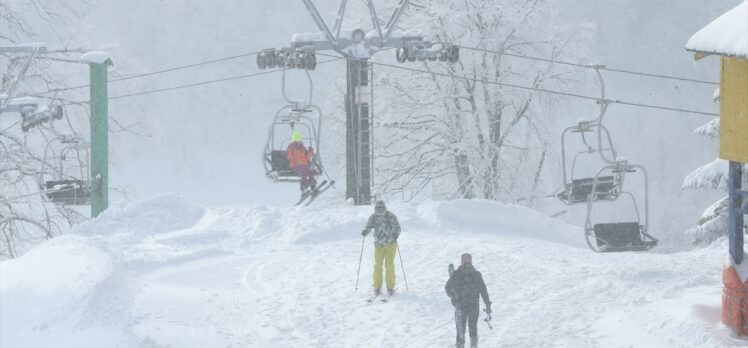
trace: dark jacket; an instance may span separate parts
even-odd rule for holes
[[[469,265],[461,265],[450,277],[445,286],[446,293],[450,298],[455,306],[465,310],[479,310],[479,296],[482,296],[487,307],[491,306],[486,286],[481,274],[473,266]]]

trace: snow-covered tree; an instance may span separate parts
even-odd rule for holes
[[[471,47],[479,50],[461,49],[459,62],[453,65],[438,61],[409,65],[415,68],[434,72],[429,74],[377,69],[375,84],[380,94],[377,100],[388,100],[386,105],[377,104],[377,144],[376,151],[378,192],[385,195],[400,195],[405,200],[414,199],[427,193],[445,198],[479,198],[517,202],[532,196],[541,189],[541,174],[549,156],[549,120],[542,107],[546,97],[535,92],[507,87],[498,84],[513,84],[536,88],[549,88],[563,83],[564,75],[554,71],[555,66],[535,61],[530,62],[509,58],[495,52],[556,58],[564,47],[544,23],[549,16],[542,0],[516,0],[500,2],[434,0],[415,10],[414,22],[432,23],[431,31],[435,41]]]
[[[698,220],[696,226],[685,232],[693,238],[694,244],[708,244],[727,234],[728,212],[728,197],[725,196],[709,206]],[[713,161],[706,164],[689,173],[682,184],[684,189],[698,190],[710,190],[726,192],[728,187],[728,174],[729,170],[728,161],[717,158]],[[714,140],[719,140],[719,126],[720,120],[718,117],[695,129],[695,134]],[[748,187],[748,175],[743,176],[743,187]],[[715,93],[714,100],[719,101],[719,88]]]
[[[60,139],[87,139],[88,129],[87,109],[85,105],[71,105],[65,94],[56,91],[67,87],[68,73],[61,73],[85,51],[79,48],[59,47],[48,47],[47,52],[33,59],[23,75],[24,66],[28,59],[29,53],[6,52],[0,55],[0,93],[2,101],[12,104],[22,98],[34,101],[41,109],[66,104],[62,120],[49,120],[24,131],[21,114],[14,112],[0,113],[0,260],[18,256],[37,243],[65,232],[88,217],[86,206],[72,206],[53,202],[44,195],[44,180],[67,175],[60,172],[60,165],[66,165],[70,159],[87,161],[86,153],[73,151],[62,154],[63,147],[71,145],[63,143]],[[87,0],[65,1],[51,1],[30,0],[0,2],[0,46],[10,46],[40,41],[40,37],[35,30],[45,26],[63,27],[67,25],[63,17],[76,16],[76,11],[91,5]],[[8,96],[11,87],[20,75],[16,89]],[[85,74],[88,70],[77,65],[75,71]]]

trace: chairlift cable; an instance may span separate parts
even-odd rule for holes
[[[109,97],[108,100],[113,100],[131,97],[135,96],[151,94],[155,93],[175,90],[204,85],[221,82],[254,77],[264,75],[280,72],[284,69],[276,69],[274,70],[270,70],[257,73],[233,76],[225,78],[205,81],[189,84],[159,89],[145,91]],[[62,106],[76,105],[88,103],[88,101],[76,101],[62,104]],[[320,62],[317,64],[322,64],[338,60],[343,58],[338,57]]]
[[[454,46],[464,49],[472,50],[519,58],[545,62],[549,63],[565,65],[592,69],[596,69],[613,72],[642,76],[674,80],[690,82],[713,85],[719,85],[718,82],[709,81],[683,77],[667,75],[648,73],[634,71],[622,69],[610,68],[603,65],[587,64],[576,63],[565,61],[561,61],[553,59],[529,56],[513,53],[506,52],[459,45]]]
[[[180,66],[144,73],[116,78],[109,80],[110,83],[145,77],[155,75],[201,66],[240,58],[252,56],[260,53],[259,51],[257,52],[253,52],[221,58]],[[90,84],[76,86],[56,89],[53,89],[49,91],[30,94],[30,96],[37,96],[55,92],[58,92],[90,87]]]
[[[648,104],[629,102],[620,100],[607,99],[603,100],[599,97],[590,96],[554,90],[507,83],[490,80],[484,77],[479,78],[475,78],[467,76],[446,74],[434,71],[430,71],[414,68],[379,62],[370,62],[370,64],[415,72],[440,76],[469,81],[474,81],[506,87],[564,96],[600,102],[613,103],[638,107],[688,113],[710,116],[714,116],[718,117],[719,113],[714,113],[701,111]],[[316,52],[316,54],[333,57],[341,57],[335,55]]]
[[[8,127],[0,131],[0,134],[2,134],[14,127],[20,123],[21,123],[21,120],[19,120],[13,123]]]

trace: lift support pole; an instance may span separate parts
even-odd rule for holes
[[[400,50],[402,57],[412,54],[407,60],[412,61],[429,59],[446,61],[447,52],[453,52],[452,63],[456,62],[458,55],[454,46],[439,43],[440,49],[432,49],[434,43],[425,41],[420,34],[395,29],[410,0],[398,0],[383,28],[380,24],[373,0],[365,0],[371,19],[373,30],[367,33],[363,29],[341,30],[348,0],[341,0],[337,17],[332,28],[326,24],[312,0],[302,0],[320,32],[294,35],[289,50],[281,50],[275,57],[284,56],[272,66],[285,66],[289,52],[296,50],[308,53],[325,50],[334,50],[347,59],[347,84],[345,104],[346,122],[346,200],[352,200],[355,205],[366,205],[371,203],[373,186],[373,133],[371,66],[369,60],[375,53],[392,48]]]
[[[90,52],[83,55],[82,60],[88,63],[90,68],[90,107],[91,115],[90,119],[91,141],[91,177],[92,181],[91,204],[91,217],[94,218],[108,208],[108,111],[108,85],[107,70],[112,64],[108,54],[100,52]]]
[[[353,198],[355,205],[364,205],[371,204],[372,176],[372,159],[373,149],[372,138],[373,120],[371,106],[370,65],[366,60],[348,58],[347,63],[347,70],[346,119],[346,198]]]
[[[728,228],[729,244],[729,252],[733,260],[737,264],[741,264],[743,260],[744,251],[744,215],[748,213],[748,208],[744,207],[743,202],[748,202],[748,192],[742,190],[742,186],[743,164],[739,162],[729,161],[729,175],[728,182],[729,200],[728,204],[729,214]]]

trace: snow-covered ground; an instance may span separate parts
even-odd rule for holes
[[[389,208],[399,216],[404,229],[400,243],[409,289],[405,286],[398,260],[398,296],[389,303],[366,304],[370,281],[373,245],[367,237],[358,290],[354,291],[361,241],[360,231],[371,211],[370,207],[282,208],[259,206],[197,207],[175,196],[162,196],[144,202],[115,207],[64,236],[50,240],[20,258],[0,263],[0,347],[25,347],[450,347],[454,339],[451,305],[443,290],[449,262],[457,263],[460,253],[472,252],[476,266],[483,274],[494,303],[493,331],[480,322],[481,347],[719,347],[748,345],[733,336],[720,324],[721,268],[726,248],[722,246],[672,254],[655,253],[595,254],[584,247],[581,229],[547,217],[527,208],[483,201],[428,202],[418,206],[398,205]]]

